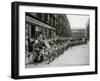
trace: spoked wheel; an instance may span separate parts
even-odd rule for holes
[[[34,62],[34,58],[32,54],[28,56],[29,62],[30,64]]]
[[[52,62],[55,58],[56,57],[52,56],[50,58],[50,62]]]
[[[62,50],[59,50],[59,55],[62,55]]]
[[[50,60],[47,55],[44,55],[44,62],[47,64],[51,63],[50,62]]]
[[[54,51],[54,58],[58,57],[59,55],[57,51],[58,50]]]

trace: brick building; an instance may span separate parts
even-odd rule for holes
[[[36,13],[26,12],[25,15],[25,38],[27,43],[25,44],[27,49],[26,49],[27,51],[30,50],[30,46],[31,44],[30,39],[37,39],[39,35],[39,33],[41,33],[45,40],[46,39],[60,37],[69,37],[71,34],[71,30],[69,22],[67,16],[63,14],[55,14],[41,13]]]

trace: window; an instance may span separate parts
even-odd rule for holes
[[[42,13],[37,13],[37,18],[42,20]]]
[[[31,38],[35,38],[35,25],[31,25]]]
[[[44,21],[47,22],[48,22],[48,14],[45,13],[44,16]]]

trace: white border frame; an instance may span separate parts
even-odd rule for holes
[[[80,72],[84,72],[95,71],[95,39],[94,41],[95,37],[95,10],[81,9],[64,8],[59,8],[49,7],[33,6],[28,6],[24,5],[26,6],[21,5],[20,7],[19,5],[19,74],[20,76],[27,75],[33,75],[48,74],[63,73],[69,73]],[[25,66],[25,12],[39,12],[48,13],[67,14],[84,14],[88,15],[86,14],[90,15],[90,65],[86,66],[88,65],[84,66],[75,66],[71,67],[73,66],[61,67],[52,67],[46,68],[48,67],[44,68],[46,67],[42,68],[32,68],[26,69]],[[69,12],[71,13],[68,13]]]

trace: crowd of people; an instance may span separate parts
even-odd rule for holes
[[[47,64],[48,64],[54,60],[56,58],[65,53],[63,52],[67,50],[67,49],[72,47],[73,46],[79,45],[82,44],[86,44],[87,42],[88,41],[84,38],[77,39],[67,38],[62,37],[64,38],[56,38],[44,39],[41,35],[38,39],[32,41],[34,42],[31,42],[30,49],[27,55],[28,59],[29,59],[29,63],[35,64],[35,65],[39,63],[44,62]]]

